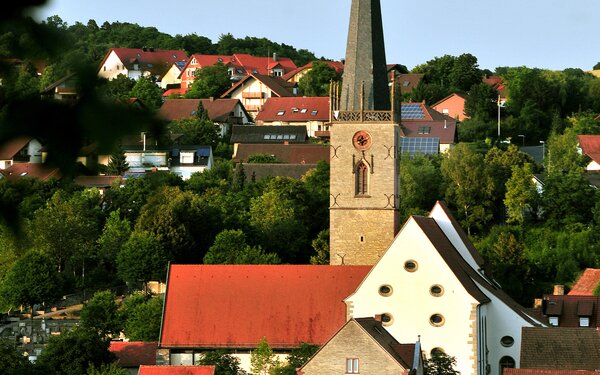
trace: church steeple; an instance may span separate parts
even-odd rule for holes
[[[384,111],[390,110],[390,102],[381,11],[380,0],[353,0],[352,3],[343,79],[343,85],[340,100],[340,111],[346,111],[375,110]]]

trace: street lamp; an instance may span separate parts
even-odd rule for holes
[[[545,141],[539,141],[542,145],[542,160],[544,160],[545,156]]]
[[[524,139],[525,141],[525,135],[519,134],[518,136],[522,138],[522,144],[523,148],[525,145]]]
[[[498,130],[497,128],[498,134],[498,140],[500,141],[501,132],[500,128],[501,118],[501,107],[504,107],[504,103],[501,99],[501,95],[499,93],[497,101],[498,112],[497,115],[498,116],[497,121],[498,125],[497,123]]]

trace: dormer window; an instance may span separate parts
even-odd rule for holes
[[[557,327],[559,324],[559,317],[557,316],[550,316],[548,319],[550,325],[553,326]]]
[[[590,325],[590,318],[588,317],[579,317],[579,326],[582,327],[589,327]]]
[[[281,110],[277,112],[277,116],[283,116],[285,114],[285,110]]]
[[[191,64],[195,65],[197,64],[197,60],[194,56],[194,59],[193,57],[190,63]]]
[[[194,160],[194,152],[181,152],[180,155],[180,163],[183,164],[193,164]]]

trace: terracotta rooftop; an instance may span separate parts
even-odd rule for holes
[[[0,145],[0,160],[12,160],[23,148],[27,146],[32,139],[31,137],[19,137],[7,141],[1,144]]]
[[[58,168],[54,167],[47,166],[43,164],[37,163],[16,163],[7,168],[1,171],[4,177],[10,180],[14,180],[25,177],[30,177],[39,179],[45,181],[51,178],[59,179],[62,177]]]
[[[279,77],[272,77],[267,75],[255,74],[250,74],[239,81],[223,94],[222,93],[221,98],[228,97],[233,92],[239,88],[243,88],[246,84],[247,86],[249,80],[254,79],[258,80],[271,90],[275,95],[281,97],[285,97],[294,96],[292,89],[295,85],[286,81]]]
[[[409,93],[419,85],[423,78],[424,74],[409,73],[403,74],[398,75],[395,79],[399,86],[402,94]]]
[[[600,286],[600,269],[596,269],[588,268],[583,273],[577,280],[570,291],[569,291],[568,295],[589,296],[593,296],[596,288]]]
[[[587,370],[592,371],[600,369],[600,334],[595,328],[564,328],[560,327],[542,328],[523,327],[522,332],[520,367],[528,369],[567,370]]]
[[[139,375],[215,375],[215,366],[141,366],[139,370]]]
[[[216,122],[227,122],[232,112],[234,112],[236,105],[241,105],[240,101],[236,99],[166,99],[160,109],[158,114],[168,121],[172,121],[190,118],[196,115],[201,102],[204,109],[206,110],[211,121]]]
[[[589,327],[600,327],[600,296],[570,295],[545,295],[541,308],[533,310],[545,324],[549,324],[549,316],[558,317],[558,323],[559,327],[571,327],[573,328],[580,327],[580,318],[589,318]]]
[[[308,69],[312,69],[314,63],[312,62],[311,62],[303,66],[293,70],[283,75],[282,78],[287,81],[288,80],[292,78],[299,73],[303,71]],[[344,69],[344,63],[343,63],[339,61],[320,61],[325,63],[330,67],[335,70],[337,74],[342,74]]]
[[[343,299],[353,292],[371,268],[370,266],[260,265],[171,265],[169,269],[160,345],[164,348],[237,348],[244,349],[255,348],[258,342],[265,336],[272,348],[292,348],[304,343],[323,345],[346,321],[346,306]]]
[[[263,122],[274,122],[278,121],[287,122],[329,121],[329,97],[270,97],[264,104],[260,112],[256,116],[255,121],[259,124]]]
[[[156,365],[156,353],[158,346],[158,342],[134,342],[112,341],[111,340],[109,350],[117,356],[120,367],[138,367],[142,365]]]

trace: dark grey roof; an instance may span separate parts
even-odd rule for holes
[[[305,143],[308,138],[307,131],[305,126],[260,126],[236,125],[238,126],[233,126],[231,139],[231,143],[251,143],[255,144],[260,143],[282,143],[286,142],[291,143]]]
[[[531,369],[566,370],[588,370],[592,371],[600,369],[600,332],[593,328],[561,328],[557,327],[539,328],[524,327],[522,330],[520,367]]]
[[[401,344],[383,327],[381,322],[373,318],[356,318],[355,320],[364,330],[371,337],[391,356],[405,369],[408,370],[412,369],[415,346],[415,344]]]

